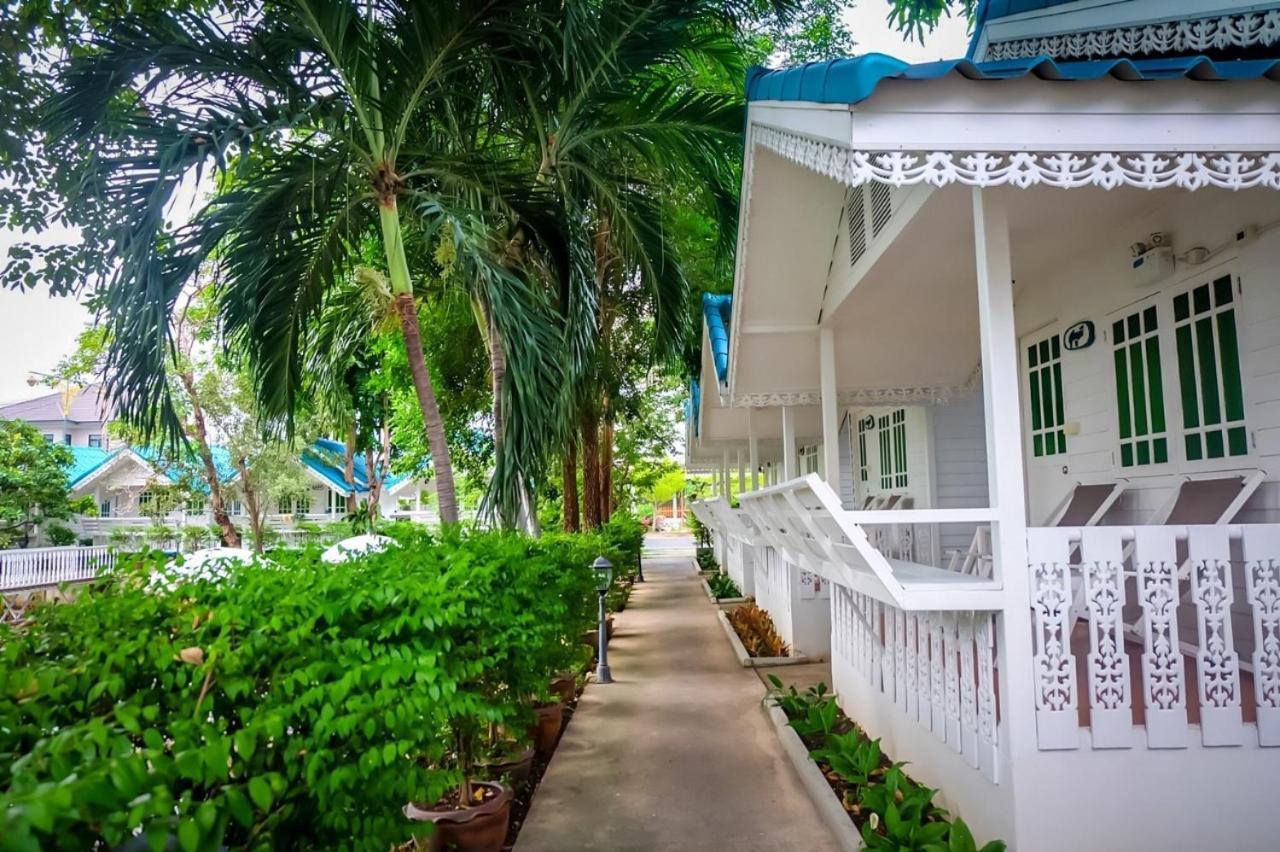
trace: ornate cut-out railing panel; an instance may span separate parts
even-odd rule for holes
[[[1040,528],[1028,530],[1034,680],[1038,744],[1041,750],[1090,748],[1185,748],[1196,739],[1204,746],[1280,746],[1280,525],[1220,526]]]

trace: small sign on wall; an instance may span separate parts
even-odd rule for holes
[[[1096,331],[1094,323],[1088,320],[1082,320],[1067,328],[1063,334],[1064,348],[1069,351],[1075,351],[1087,348],[1095,342],[1096,336]]]

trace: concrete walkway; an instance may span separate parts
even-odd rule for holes
[[[617,617],[609,657],[615,684],[590,683],[539,787],[517,843],[515,852],[647,852],[704,850],[825,852],[837,849],[781,749],[772,724],[759,706],[765,689],[753,671],[739,667],[688,557],[646,558],[646,583],[637,585],[627,609]]]

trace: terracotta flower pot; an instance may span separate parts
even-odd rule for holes
[[[427,849],[431,852],[443,852],[447,849],[459,852],[500,852],[505,841],[509,825],[512,790],[497,782],[473,782],[473,786],[491,789],[496,795],[479,804],[455,810],[436,811],[421,808],[412,802],[405,805],[403,814],[412,821],[432,822],[436,828],[427,839]]]
[[[527,784],[531,776],[532,768],[535,752],[534,748],[526,748],[521,751],[497,755],[490,759],[477,762],[476,766],[489,778],[507,780],[514,788],[520,788]]]
[[[556,703],[534,708],[535,721],[529,732],[537,754],[542,757],[548,757],[554,751],[563,723],[563,711],[564,705],[560,703]]]
[[[566,704],[572,701],[576,694],[576,678],[570,672],[556,676],[550,683],[550,693],[564,703]]]

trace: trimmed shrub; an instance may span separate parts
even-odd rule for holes
[[[424,829],[409,824],[399,810],[406,801],[433,802],[463,778],[468,740],[493,723],[522,731],[531,718],[528,699],[545,692],[549,678],[577,658],[579,637],[593,619],[593,578],[576,540],[540,541],[498,532],[439,538],[400,530],[402,546],[335,567],[321,564],[315,551],[274,555],[275,565],[233,567],[217,582],[181,580],[160,589],[148,578],[164,566],[163,556],[138,556],[69,603],[37,606],[23,631],[0,630],[0,849],[84,849],[116,846],[139,832],[157,849],[173,836],[182,850],[228,847],[384,849]]]

